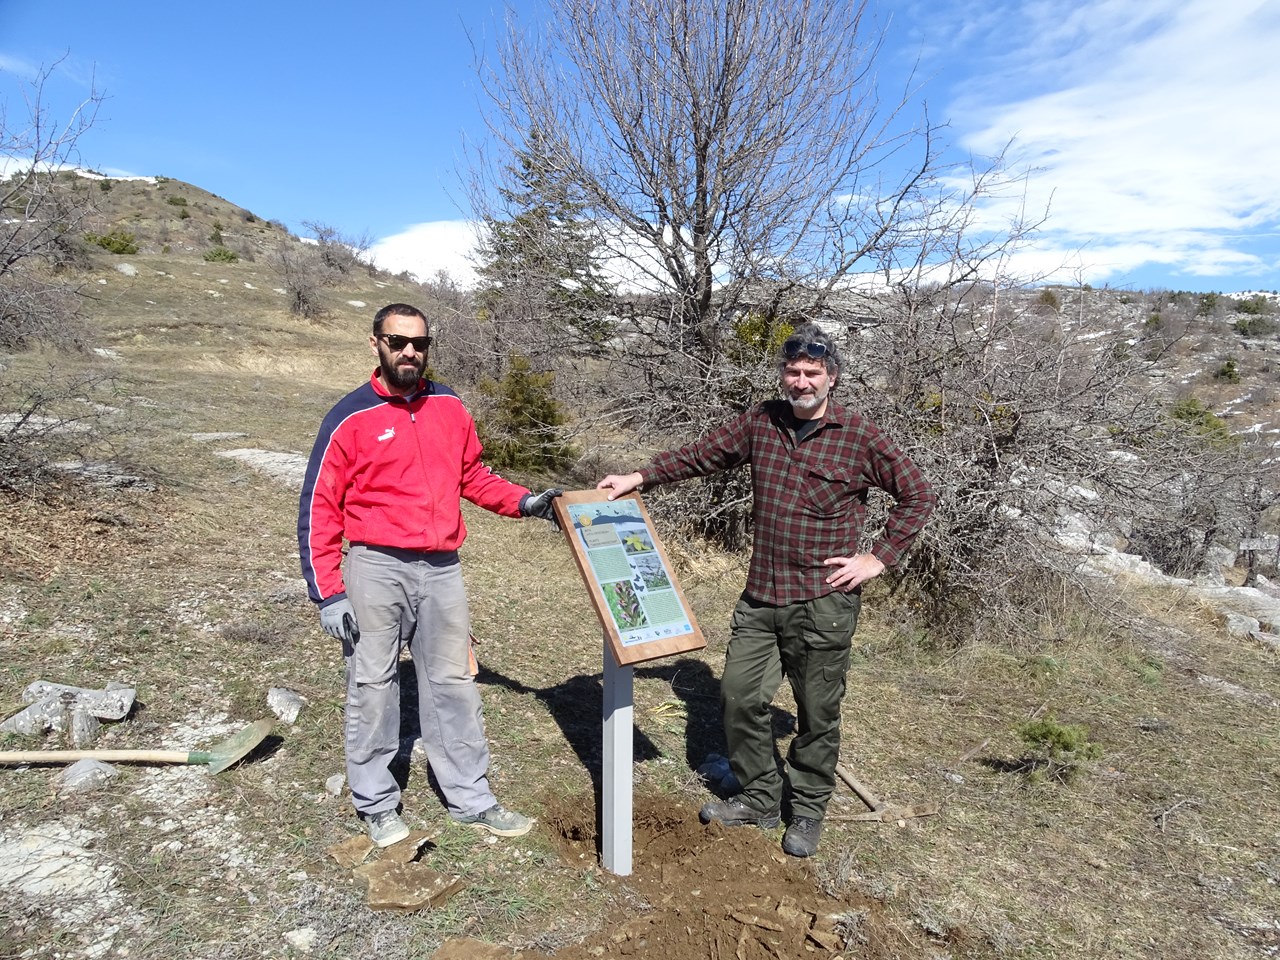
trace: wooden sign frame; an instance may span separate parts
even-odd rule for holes
[[[628,665],[704,648],[707,643],[674,573],[672,566],[640,497],[634,493],[609,501],[609,490],[568,491],[554,500],[555,510],[604,631],[608,645],[618,665]]]

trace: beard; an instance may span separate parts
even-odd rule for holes
[[[395,355],[390,355],[380,347],[379,352],[380,372],[384,382],[401,390],[411,390],[417,385],[425,370],[426,360],[425,355],[416,355],[413,360],[402,359]]]
[[[787,398],[796,414],[801,414],[811,412],[819,407],[827,398],[829,394],[829,389],[825,390],[799,394],[789,393]]]

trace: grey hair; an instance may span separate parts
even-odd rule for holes
[[[807,322],[794,329],[779,349],[779,360],[778,365],[780,372],[787,364],[786,350],[787,345],[796,343],[807,344],[820,344],[826,348],[826,353],[821,359],[829,375],[837,375],[842,367],[839,349],[833,339],[816,323]],[[800,355],[812,359],[807,353],[802,351]]]

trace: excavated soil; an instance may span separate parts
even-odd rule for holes
[[[929,943],[914,926],[904,926],[888,918],[883,904],[847,889],[824,892],[814,861],[799,861],[780,852],[780,830],[765,832],[753,827],[702,826],[693,807],[673,807],[669,798],[637,796],[633,821],[633,873],[606,881],[615,884],[614,906],[600,930],[581,943],[559,949],[550,955],[564,960],[645,955],[666,960],[758,960],[840,955],[877,960],[938,956],[940,946],[956,957],[959,943]],[[562,797],[549,802],[542,822],[557,840],[562,855],[569,863],[595,863],[598,851],[594,804],[589,797]],[[847,886],[828,879],[825,887]]]

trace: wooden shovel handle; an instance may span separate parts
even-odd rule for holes
[[[28,763],[67,763],[89,758],[115,762],[176,763],[182,764],[201,761],[200,754],[186,751],[170,751],[130,749],[113,750],[109,749],[91,749],[87,750],[56,750],[0,751],[0,765],[12,765]]]

